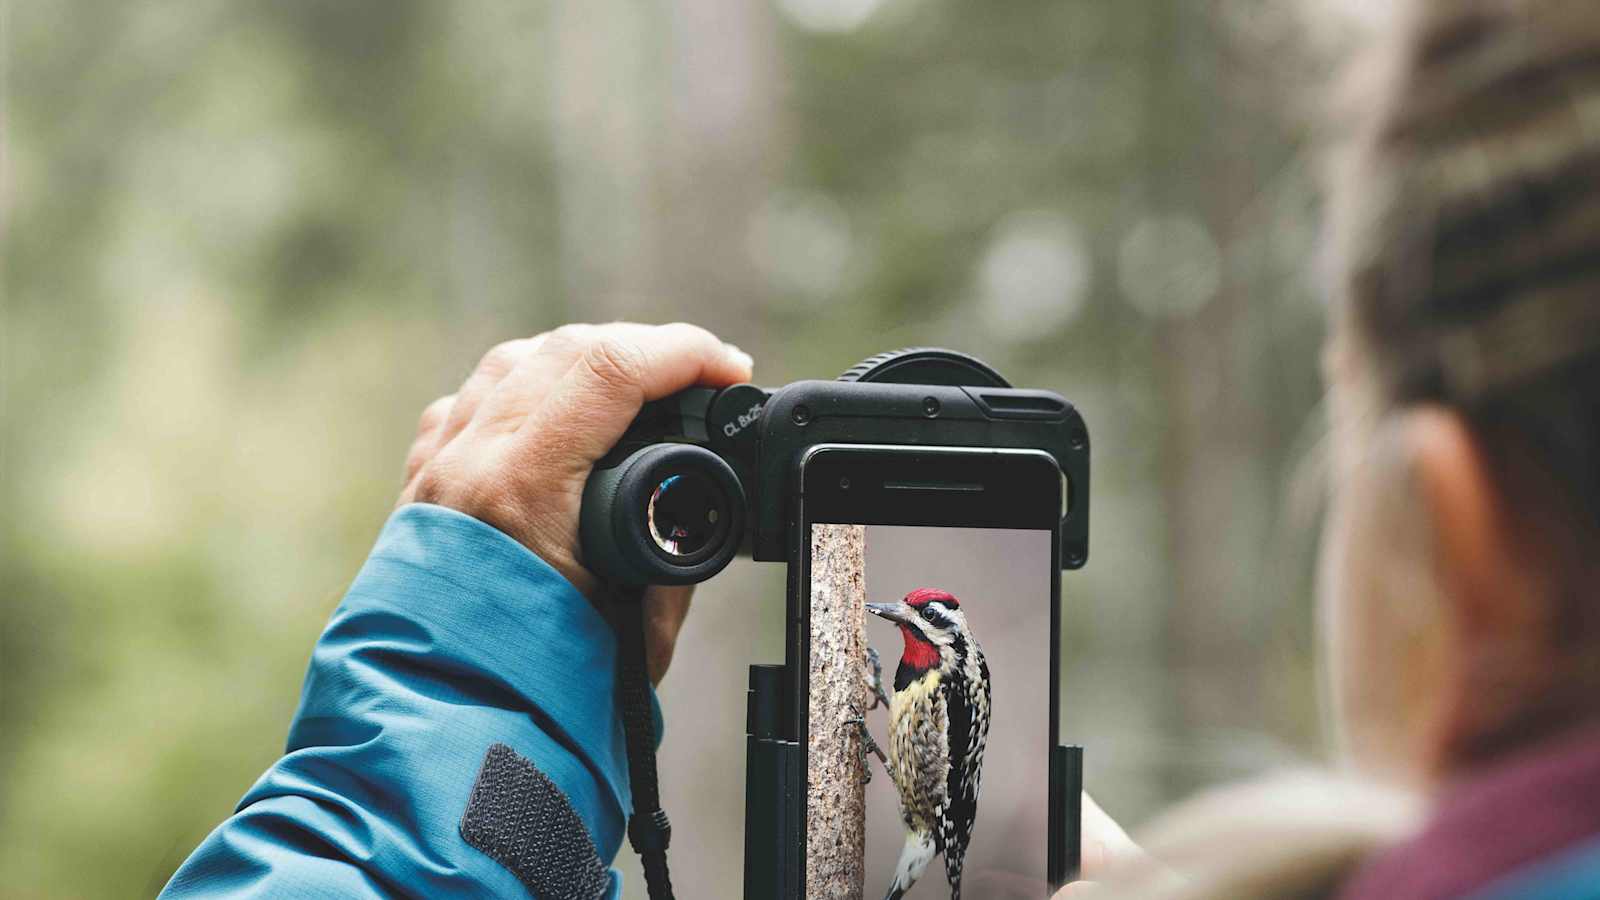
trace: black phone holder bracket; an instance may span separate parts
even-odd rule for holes
[[[1077,569],[1087,561],[1089,530],[1089,434],[1073,404],[1054,392],[1013,388],[992,368],[968,355],[937,348],[909,348],[871,357],[834,380],[804,380],[771,390],[749,384],[689,389],[645,405],[615,446],[597,462],[584,490],[579,534],[586,566],[598,575],[622,584],[689,584],[712,578],[743,548],[756,561],[786,561],[792,544],[794,475],[807,450],[821,444],[847,444],[1032,449],[1050,453],[1064,476],[1067,498],[1061,522],[1061,565]]]
[[[759,482],[778,479],[806,447],[821,443],[954,444],[1002,447],[1036,447],[1041,432],[1021,425],[1069,418],[1063,441],[1048,447],[1060,464],[1073,500],[1063,513],[1062,567],[1081,568],[1087,557],[1088,437],[1082,422],[1070,405],[1052,392],[1014,390],[999,373],[975,358],[942,349],[896,351],[871,357],[846,372],[837,382],[800,381],[770,395],[763,407]],[[744,900],[799,900],[804,894],[805,854],[806,753],[792,726],[800,712],[784,707],[795,697],[784,665],[750,665],[748,684]],[[1059,839],[1047,855],[1052,891],[1075,876],[1080,866],[1083,751],[1081,746],[1057,746],[1049,761],[1050,794],[1049,831]],[[798,524],[758,512],[754,515],[752,555],[757,559],[782,558],[782,528]],[[925,424],[932,417],[944,417],[946,427],[935,436],[907,423]],[[896,385],[880,391],[867,385]]]
[[[1060,554],[1062,568],[1080,569],[1088,555],[1089,435],[1074,406],[1054,392],[1014,389],[996,370],[968,355],[936,348],[911,348],[872,356],[833,380],[799,381],[773,391],[745,383],[719,389],[693,388],[645,405],[614,448],[596,464],[584,491],[579,529],[584,565],[615,588],[694,583],[713,577],[742,549],[757,561],[788,561],[796,522],[791,487],[799,461],[811,447],[828,444],[1040,449],[1055,457],[1065,481]],[[799,900],[804,894],[806,769],[793,698],[794,674],[783,665],[751,665],[748,692],[744,892],[746,900]],[[1050,758],[1051,834],[1059,837],[1049,849],[1049,880],[1063,883],[1078,869],[1082,750],[1057,746]],[[653,832],[644,818],[634,847],[658,862],[659,880],[651,878],[651,897],[670,897],[665,865],[666,819],[658,808],[644,811],[660,822]],[[641,747],[629,769],[654,792],[654,753],[629,728],[630,743]],[[642,684],[642,666],[634,664],[624,681]]]

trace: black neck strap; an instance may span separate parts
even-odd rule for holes
[[[650,900],[673,900],[666,856],[671,834],[670,822],[660,805],[655,749],[656,741],[646,663],[642,589],[614,586],[611,590],[619,652],[618,658],[621,712],[625,730],[633,809],[627,828],[630,844],[640,857]]]

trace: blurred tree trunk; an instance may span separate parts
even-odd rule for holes
[[[552,79],[557,119],[554,125],[560,207],[559,251],[567,318],[691,319],[767,361],[775,356],[785,336],[762,328],[767,291],[746,250],[746,231],[770,193],[777,166],[779,57],[772,5],[738,0],[688,0],[667,4],[602,0],[560,0],[552,11]],[[692,661],[681,652],[667,690],[691,683],[695,667],[718,683],[697,685],[694,727],[712,735],[743,735],[744,663],[781,656],[784,603],[781,570],[736,566],[715,581],[721,594],[749,593],[748,602],[729,602],[694,618],[690,632],[726,635],[717,652]],[[722,896],[742,871],[743,767],[730,779],[725,756],[694,740],[675,737],[670,723],[659,757],[667,809],[694,823],[695,841],[679,840],[672,850],[679,896]],[[620,854],[628,898],[644,897],[635,857]],[[738,659],[733,677],[713,663]],[[735,643],[743,649],[732,657],[722,655]]]
[[[1260,614],[1265,563],[1264,506],[1275,493],[1269,458],[1267,392],[1259,380],[1251,326],[1269,310],[1230,270],[1229,241],[1239,214],[1259,190],[1259,149],[1252,142],[1272,139],[1231,107],[1232,71],[1220,47],[1219,24],[1207,8],[1168,2],[1152,7],[1148,44],[1149,169],[1153,195],[1146,207],[1156,214],[1188,217],[1200,225],[1218,248],[1220,273],[1217,293],[1195,311],[1176,311],[1156,324],[1153,361],[1164,398],[1162,440],[1165,535],[1169,560],[1165,643],[1175,686],[1172,726],[1183,748],[1166,772],[1170,792],[1179,796],[1239,765],[1238,749],[1205,739],[1205,731],[1259,731],[1265,719],[1262,657],[1268,618]]]
[[[658,219],[651,214],[659,156],[660,71],[656,59],[660,49],[656,19],[660,11],[648,4],[563,0],[552,8],[554,141],[559,202],[559,254],[568,318],[599,320],[614,318],[633,306],[629,301],[658,285],[657,257]]]
[[[691,0],[665,5],[567,0],[557,5],[553,18],[556,155],[560,197],[560,257],[569,316],[601,320],[625,314],[645,319],[676,315],[691,307],[698,321],[730,339],[754,343],[766,285],[746,251],[746,233],[771,190],[777,122],[777,51],[770,7],[731,0]]]
[[[865,595],[864,572],[865,528],[857,524],[814,525],[811,549],[811,640],[809,695],[806,894],[809,900],[859,900],[864,891],[865,803],[863,760],[860,733],[849,721],[866,709],[866,689],[862,669],[866,646],[863,629]]]
[[[780,63],[772,4],[725,0],[681,0],[667,6],[667,30],[671,40],[665,75],[672,93],[666,105],[659,202],[662,290],[665,308],[681,309],[690,303],[707,326],[755,351],[769,289],[748,248],[751,225],[770,198],[778,167],[777,151],[782,103],[778,91]]]

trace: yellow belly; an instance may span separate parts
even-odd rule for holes
[[[946,801],[948,763],[948,716],[937,670],[931,671],[893,695],[890,704],[889,766],[900,795],[903,817],[908,828],[920,832],[931,832]]]

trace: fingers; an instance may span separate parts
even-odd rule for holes
[[[456,402],[457,394],[448,394],[435,399],[425,407],[419,417],[416,435],[418,441],[433,437],[444,424]]]
[[[569,368],[549,391],[546,402],[519,427],[519,432],[526,432],[531,450],[540,451],[557,446],[585,468],[615,443],[644,402],[661,398],[692,385],[723,386],[751,378],[750,357],[695,326],[680,323],[655,327],[624,324],[603,326],[590,333]]]
[[[405,481],[409,483],[420,469],[434,453],[439,445],[438,435],[456,402],[457,395],[453,394],[438,398],[425,407],[419,419],[417,434],[408,452],[405,464]]]
[[[440,446],[452,439],[464,429],[478,411],[483,403],[499,385],[523,360],[537,352],[547,338],[547,333],[528,338],[516,339],[498,344],[485,354],[458,392],[458,400],[439,435]]]
[[[1087,876],[1102,877],[1116,866],[1116,859],[1104,841],[1090,838],[1084,838],[1081,843],[1080,871]]]
[[[487,398],[475,427],[485,431],[514,431],[532,411],[540,407],[555,385],[575,363],[593,340],[602,326],[583,324],[568,324],[540,336],[538,351],[520,358],[517,365],[496,385],[492,396]]]
[[[1082,869],[1086,876],[1098,876],[1126,861],[1136,859],[1144,855],[1142,849],[1132,840],[1124,829],[1096,803],[1085,791],[1082,795],[1082,812],[1083,852]]]
[[[1058,900],[1062,897],[1095,897],[1104,895],[1111,889],[1103,887],[1105,881],[1116,878],[1119,872],[1125,875],[1128,867],[1143,864],[1149,858],[1120,825],[1100,807],[1088,793],[1082,793],[1081,849],[1080,875],[1089,880],[1068,886],[1067,892],[1057,895]]]
[[[681,322],[658,326],[618,323],[598,329],[584,351],[568,382],[604,394],[620,394],[637,390],[644,400],[654,400],[695,384],[720,386],[746,380],[751,376],[750,356],[720,340],[704,328]]]
[[[406,458],[405,480],[408,485],[431,458],[465,428],[483,401],[523,357],[535,351],[545,336],[510,340],[492,347],[481,359],[456,393],[439,398],[425,408],[419,421],[417,435],[410,448]],[[402,494],[402,502],[408,498]]]
[[[440,401],[427,411],[407,461],[408,482],[399,502],[421,501],[455,508],[495,526],[534,551],[582,590],[593,586],[593,576],[579,564],[578,525],[583,487],[595,460],[616,443],[643,403],[692,385],[723,386],[751,378],[751,358],[699,328],[683,324],[660,326],[616,323],[605,325],[568,325],[539,336],[500,344],[485,355],[451,401]],[[651,661],[651,676],[659,679],[670,659],[673,640],[687,610],[688,592],[681,591],[656,604],[653,630],[661,636]]]

